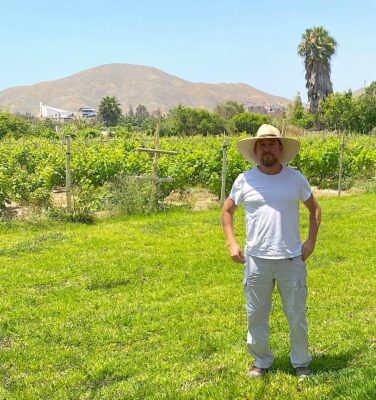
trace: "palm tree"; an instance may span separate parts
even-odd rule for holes
[[[306,74],[306,86],[308,90],[308,99],[310,107],[310,112],[314,114],[318,113],[320,100],[326,98],[329,94],[333,92],[332,85],[330,78],[331,69],[330,60],[332,55],[335,54],[337,43],[335,39],[330,36],[328,31],[321,26],[308,29],[302,34],[302,38],[298,48],[298,54],[304,58]]]

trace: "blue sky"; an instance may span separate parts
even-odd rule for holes
[[[369,0],[314,1],[316,2],[258,0],[200,1],[196,0],[122,1],[118,0],[96,1],[69,0],[58,2],[41,0],[19,1],[14,2],[8,1],[1,5],[0,44],[2,59],[0,70],[0,90],[14,86],[34,84],[41,81],[59,79],[95,66],[112,63],[126,63],[152,66],[189,81],[215,83],[221,82],[232,83],[242,82],[272,94],[292,98],[299,90],[306,99],[303,61],[296,53],[301,34],[308,28],[319,25],[323,25],[339,43],[337,53],[332,60],[332,83],[335,91],[355,90],[376,79],[376,30],[375,26],[376,2]]]

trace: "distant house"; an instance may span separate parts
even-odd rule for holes
[[[90,118],[98,116],[96,110],[87,107],[83,107],[78,109],[78,115],[83,116],[81,117]]]
[[[244,104],[245,110],[249,112],[253,112],[261,114],[277,115],[281,115],[282,114],[286,111],[286,106],[277,103],[273,104],[261,104],[248,102]]]
[[[75,114],[74,112],[57,108],[55,107],[45,105],[44,106],[42,102],[40,102],[40,117],[45,118],[52,118],[58,120],[62,122],[67,122],[73,118]]]

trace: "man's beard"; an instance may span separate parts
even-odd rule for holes
[[[278,159],[271,154],[267,153],[268,154],[263,154],[261,158],[261,164],[266,167],[271,167],[275,165],[279,162]]]

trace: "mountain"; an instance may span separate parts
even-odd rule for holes
[[[363,87],[353,92],[353,95],[356,97],[363,95],[365,92],[365,87]]]
[[[145,105],[150,112],[159,109],[164,112],[180,104],[197,108],[214,109],[217,104],[228,100],[232,100],[244,103],[251,111],[268,112],[277,112],[286,107],[290,100],[282,97],[273,96],[242,83],[231,84],[225,83],[212,84],[202,83],[193,83],[179,78],[152,67],[128,64],[109,64],[92,68],[58,80],[41,82],[30,86],[22,86],[10,88],[0,91],[0,108],[10,112],[30,113],[34,114],[39,112],[39,106],[40,102],[46,105],[76,112],[80,107],[89,107],[97,109],[102,98],[106,96],[116,96],[120,101],[123,111],[127,112],[131,104],[135,108],[139,104]]]

